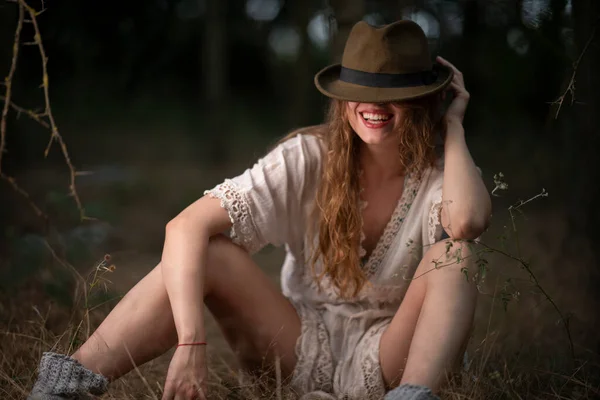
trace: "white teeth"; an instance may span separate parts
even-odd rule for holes
[[[365,112],[361,114],[364,116],[362,117],[368,120],[382,121],[386,121],[390,119],[391,118],[390,115],[378,114]]]

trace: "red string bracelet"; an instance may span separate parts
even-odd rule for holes
[[[186,346],[204,345],[208,345],[207,344],[206,342],[192,342],[190,343],[181,343],[177,345],[177,347]]]

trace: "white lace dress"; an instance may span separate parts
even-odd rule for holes
[[[228,212],[232,222],[231,239],[253,253],[268,244],[286,245],[286,256],[281,275],[282,292],[295,306],[302,322],[302,334],[298,340],[296,349],[298,360],[292,379],[292,384],[300,394],[319,390],[333,394],[340,399],[381,399],[385,393],[379,362],[379,342],[381,335],[390,322],[401,302],[423,253],[424,248],[440,239],[442,230],[439,218],[442,190],[442,169],[438,167],[428,169],[419,177],[408,175],[401,198],[375,249],[362,266],[371,284],[363,289],[353,301],[341,300],[326,279],[319,290],[305,261],[308,257],[304,250],[308,241],[306,230],[306,222],[312,210],[321,171],[322,142],[313,135],[299,135],[278,146],[241,175],[225,181],[206,193],[221,200],[221,204]]]

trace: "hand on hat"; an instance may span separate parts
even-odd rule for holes
[[[439,63],[453,70],[454,74],[451,82],[446,90],[452,90],[454,93],[454,97],[447,110],[444,119],[445,117],[446,122],[450,122],[455,121],[462,124],[470,96],[469,92],[466,90],[462,73],[451,63],[440,56],[439,55],[436,59]]]

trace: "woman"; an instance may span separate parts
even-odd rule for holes
[[[328,66],[314,77],[318,90],[333,99],[327,124],[295,132],[245,173],[216,187],[168,223],[161,263],[130,291],[83,346],[70,357],[46,353],[40,365],[40,374],[31,398],[60,399],[68,393],[103,392],[110,381],[140,365],[178,344],[168,371],[163,399],[204,399],[206,391],[205,339],[203,303],[211,310],[243,365],[251,369],[279,357],[282,372],[290,378],[292,387],[309,398],[380,399],[393,387],[386,399],[432,399],[447,371],[455,364],[468,338],[476,301],[476,289],[461,272],[474,266],[467,246],[449,239],[476,239],[487,226],[491,212],[490,198],[467,148],[462,123],[469,97],[460,72],[442,57],[432,66],[424,32],[412,21],[402,21],[377,29],[359,21],[349,36],[341,65]],[[266,244],[286,245],[287,255],[282,272],[282,292],[274,287],[249,256]],[[442,118],[439,113],[443,92],[449,87],[455,96]],[[435,139],[444,137],[443,154],[435,154]],[[231,239],[219,234],[231,228]]]

